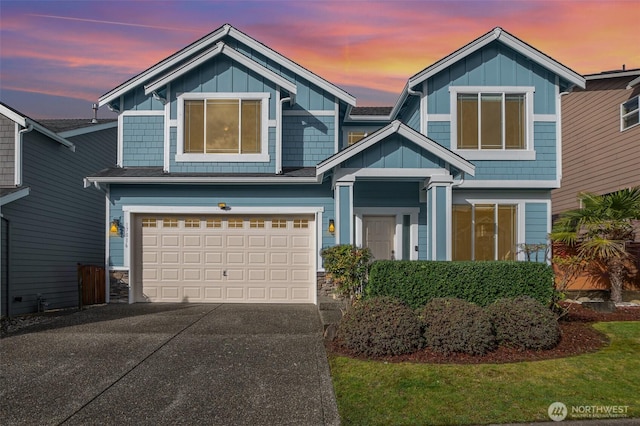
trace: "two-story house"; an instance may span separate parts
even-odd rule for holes
[[[0,316],[10,316],[50,309],[74,307],[79,305],[78,264],[103,265],[105,256],[105,207],[104,196],[96,191],[86,190],[83,184],[84,177],[97,169],[114,165],[116,156],[116,123],[112,120],[35,120],[0,102]]]
[[[129,276],[129,302],[152,301],[316,303],[316,274],[322,271],[321,248],[343,243],[370,247],[376,258],[452,260],[521,259],[519,244],[545,242],[551,225],[551,189],[560,186],[560,95],[575,86],[584,87],[583,77],[498,27],[411,77],[392,108],[353,109],[357,101],[346,92],[227,24],[101,96],[99,103],[118,111],[118,166],[89,175],[87,182],[105,191],[107,197],[108,267]]]

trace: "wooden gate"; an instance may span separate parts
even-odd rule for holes
[[[78,264],[78,276],[79,298],[79,307],[81,308],[85,305],[101,304],[105,302],[105,268],[93,265],[84,265]]]

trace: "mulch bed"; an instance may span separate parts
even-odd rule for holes
[[[591,327],[592,322],[613,321],[640,321],[640,307],[618,307],[616,311],[611,313],[602,313],[583,307],[579,304],[564,305],[568,308],[568,314],[561,319],[559,323],[561,328],[561,341],[555,348],[548,350],[521,350],[501,346],[496,350],[485,355],[479,356],[458,353],[446,355],[428,349],[424,349],[412,354],[376,358],[376,360],[395,363],[400,362],[446,364],[463,364],[506,363],[541,360],[568,357],[597,351],[609,343],[608,337]],[[354,355],[348,349],[342,348],[337,340],[327,344],[329,351],[335,354],[347,356],[358,359],[373,359]]]

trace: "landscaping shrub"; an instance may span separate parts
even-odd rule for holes
[[[424,335],[426,345],[436,351],[448,354],[455,352],[465,353],[475,355],[481,355],[496,349],[496,343],[490,319],[483,309],[477,305],[460,299],[450,298],[434,298],[421,311],[420,317],[425,325]]]
[[[360,355],[373,356],[396,355],[414,352],[421,347],[422,339],[420,323],[414,311],[397,299],[386,297],[379,297],[359,301],[349,308],[339,323],[337,335],[339,340],[345,347]]]
[[[486,307],[486,311],[494,327],[497,339],[499,344],[516,347],[522,350],[529,349],[541,350],[554,348],[560,340],[560,330],[556,315],[550,309],[530,297],[517,297],[515,298],[503,298]]]
[[[346,244],[329,247],[321,250],[320,254],[323,259],[323,265],[328,278],[332,280],[335,285],[335,290],[337,294],[344,297],[355,298],[361,294],[364,283],[366,279],[372,256],[370,248],[359,248],[355,246]]]
[[[372,265],[365,293],[369,296],[390,296],[398,298],[413,308],[420,308],[433,299],[446,297],[463,299],[481,306],[489,305],[499,298],[523,296],[530,296],[545,305],[550,305],[554,292],[554,275],[551,266],[544,263],[529,262],[495,261],[472,262],[462,261],[376,261]]]

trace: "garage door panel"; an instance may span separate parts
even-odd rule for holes
[[[202,253],[200,252],[183,252],[183,259],[182,259],[184,264],[200,264],[201,262],[202,257]]]
[[[243,252],[227,252],[226,255],[226,263],[230,265],[234,265],[243,264],[245,263],[245,253]]]
[[[161,246],[164,247],[179,247],[180,243],[180,239],[178,235],[162,235],[161,238]]]
[[[160,280],[164,282],[168,281],[172,281],[177,282],[179,279],[179,269],[175,269],[163,268],[161,271],[161,275]]]
[[[292,218],[282,215],[270,217],[223,215],[200,217],[180,217],[175,214],[154,218],[160,226],[148,226],[142,227],[140,264],[142,268],[142,292],[147,300],[173,302],[285,302],[308,303],[314,300],[315,282],[314,220]]]
[[[162,260],[162,264],[179,264],[180,257],[178,252],[174,252],[162,252],[161,255]]]
[[[196,282],[202,281],[202,270],[200,269],[185,269],[187,268],[183,269],[183,277],[182,277],[184,281],[198,281]]]
[[[183,247],[190,247],[188,248],[197,247],[201,247],[202,243],[202,239],[200,235],[183,235]]]
[[[197,287],[193,286],[195,287],[183,287],[182,295],[183,299],[187,299],[187,301],[200,301],[202,298],[202,291],[201,287]]]

